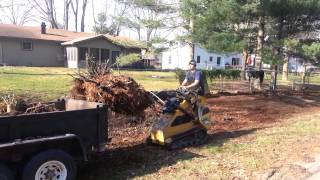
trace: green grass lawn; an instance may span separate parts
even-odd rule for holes
[[[58,98],[62,96],[67,95],[72,85],[72,77],[68,74],[74,74],[77,70],[73,69],[61,68],[51,68],[29,67],[0,67],[0,94],[13,93],[20,95],[27,96],[35,99],[44,100],[48,100]],[[133,78],[148,90],[152,90],[173,89],[177,88],[178,82],[175,78],[174,73],[170,72],[137,71],[120,71],[120,75],[127,75]],[[114,74],[119,74],[119,71],[114,71]]]
[[[320,130],[319,113],[300,116],[288,120],[288,123],[280,126],[257,131],[241,137],[237,138],[218,139],[200,148],[190,148],[189,151],[197,154],[201,157],[180,161],[174,165],[162,170],[170,172],[170,169],[174,170],[174,173],[162,174],[162,179],[184,179],[184,177],[188,177],[191,179],[232,179],[236,176],[240,177],[245,174],[268,169],[273,167],[277,167],[287,163],[299,162],[303,157],[303,153],[311,155],[312,153],[319,152],[319,147],[314,147],[320,140],[319,132]],[[160,173],[154,173],[142,177],[141,179],[157,179]],[[238,173],[243,173],[242,175]]]
[[[67,95],[72,85],[72,77],[68,74],[73,74],[78,71],[75,69],[62,68],[34,67],[0,67],[0,94],[13,93],[20,95],[27,96],[34,99],[45,100],[50,100],[58,98]],[[114,71],[114,75],[115,74],[127,75],[133,78],[144,87],[148,90],[153,90],[176,89],[178,86],[178,81],[175,77],[175,72],[165,72],[143,71]],[[289,76],[289,81],[284,82],[280,80],[281,74],[278,75],[279,80],[278,83],[284,85],[291,85],[292,79],[300,79],[300,76]],[[314,76],[310,78],[310,83],[320,83],[320,75],[318,76]],[[219,79],[212,82],[213,83],[220,83]],[[266,74],[266,80],[268,81],[269,76]],[[225,80],[226,82],[229,80]]]

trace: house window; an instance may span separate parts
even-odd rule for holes
[[[213,58],[214,57],[210,56],[209,61],[212,62],[213,62]]]
[[[79,61],[83,61],[86,60],[86,55],[88,52],[88,48],[86,47],[79,47],[78,49],[79,57]]]
[[[30,41],[23,41],[21,45],[22,46],[22,50],[26,51],[30,51],[33,50],[33,43]]]
[[[111,60],[112,60],[112,64],[116,62],[117,57],[121,56],[120,55],[120,51],[112,51],[112,55]]]
[[[171,64],[171,56],[169,56],[169,62],[167,63]]]
[[[101,61],[104,61],[102,62],[107,61],[110,59],[110,53],[109,49],[101,49]]]
[[[217,65],[220,66],[221,62],[221,57],[217,57]]]
[[[99,61],[99,48],[90,48],[90,55],[95,61]]]
[[[197,63],[200,63],[200,59],[201,60],[199,55],[198,57],[197,55]]]
[[[239,66],[240,64],[240,58],[232,58],[232,66]]]

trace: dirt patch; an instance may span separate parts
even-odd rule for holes
[[[299,113],[316,111],[318,106],[320,107],[320,100],[317,100],[318,94],[306,94],[300,97],[287,95],[275,96],[266,96],[262,94],[257,95],[224,96],[207,99],[207,104],[212,112],[211,118],[214,124],[209,131],[209,134],[217,134],[223,132],[231,132],[239,130],[254,129],[269,127],[276,123],[280,123],[284,120]],[[124,148],[134,146],[145,142],[145,140],[149,134],[149,128],[152,124],[152,120],[161,114],[161,107],[159,106],[148,108],[142,116],[123,116],[112,112],[109,118],[109,136],[111,140],[108,148],[114,149],[119,148]],[[307,99],[316,99],[311,102],[305,101]]]
[[[90,177],[97,180],[109,178],[112,179],[128,179],[153,173],[158,172],[160,177],[167,175],[167,168],[162,168],[177,164],[180,160],[193,158],[199,156],[188,149],[176,151],[167,151],[158,146],[149,146],[143,143],[148,135],[148,126],[153,122],[132,124],[132,119],[128,118],[123,118],[110,122],[109,135],[112,139],[108,146],[109,150],[106,159],[97,164],[86,166],[85,170],[80,174],[81,180],[88,179]],[[223,139],[228,139],[229,136],[235,137],[234,132],[242,132],[246,134],[255,132],[254,129],[263,128],[276,125],[278,123],[282,123],[287,117],[294,116],[301,113],[306,113],[319,110],[320,101],[318,100],[319,94],[314,94],[302,95],[298,98],[295,96],[286,95],[276,96],[267,96],[260,94],[258,95],[248,96],[248,95],[208,98],[207,103],[212,112],[212,118],[214,125],[209,131],[210,142],[218,142],[219,138],[223,141]],[[155,111],[149,108],[146,113],[153,115],[160,112],[160,107]],[[314,99],[312,103],[304,101],[306,99]],[[174,171],[175,165],[168,169]],[[298,104],[299,100],[301,104]],[[149,118],[152,119],[151,115]],[[120,122],[125,121],[125,123]]]
[[[253,176],[256,180],[278,180],[297,179],[305,179],[310,176],[311,176],[311,172],[310,174],[306,169],[298,165],[290,164],[288,164],[277,169],[273,169],[267,172],[263,173],[258,173]]]
[[[214,133],[226,131],[232,131],[242,129],[248,129],[266,127],[274,123],[278,123],[282,120],[289,117],[293,116],[297,113],[301,113],[306,112],[306,108],[309,111],[317,110],[315,109],[320,106],[320,102],[318,94],[306,94],[298,96],[294,96],[290,94],[286,95],[272,96],[267,96],[263,94],[258,95],[224,96],[215,98],[211,98],[207,100],[208,105],[212,112],[212,118],[214,125],[212,129],[210,129],[210,133]],[[314,99],[311,102],[310,99]]]

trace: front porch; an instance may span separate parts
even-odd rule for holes
[[[104,48],[100,48],[82,47],[66,47],[67,65],[68,68],[80,68],[85,67],[86,61],[86,56],[87,54],[91,57],[96,61],[100,63],[105,63],[114,64],[116,60],[116,58],[120,55],[120,51],[116,51]]]
[[[124,46],[114,42],[108,37],[104,35],[97,35],[97,36],[82,38],[77,39],[63,43],[61,44],[65,47],[66,66],[69,68],[76,68],[85,67],[86,61],[86,55],[88,55],[96,61],[100,63],[105,63],[114,64],[117,58],[122,54],[137,53],[141,54],[141,48],[136,47],[132,46]]]

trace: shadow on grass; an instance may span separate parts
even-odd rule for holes
[[[171,151],[167,150],[162,147],[158,146],[152,146],[144,144],[140,144],[135,146],[123,149],[116,149],[108,152],[104,155],[96,158],[97,160],[91,163],[85,165],[81,168],[78,174],[78,180],[85,180],[92,179],[96,180],[109,179],[130,179],[137,176],[141,176],[149,174],[156,172],[163,167],[165,167],[173,165],[180,161],[189,160],[195,157],[202,157],[200,155],[190,152],[183,150]]]
[[[278,96],[278,100],[279,100],[284,103],[292,105],[299,107],[305,107],[320,106],[320,93],[312,93],[308,92],[300,95],[289,94],[285,94]]]
[[[259,130],[264,128],[251,128],[253,129],[240,130],[228,131],[224,131],[212,134],[209,134],[209,137],[207,142],[204,146],[208,148],[209,148],[213,147],[218,148],[223,146],[225,142],[227,142],[232,139],[251,134],[251,133],[255,133],[258,129]]]
[[[81,167],[78,176],[78,180],[85,180],[92,179],[96,180],[109,179],[130,179],[136,177],[147,175],[159,171],[161,168],[171,166],[181,161],[185,161],[190,160],[197,157],[202,157],[204,156],[191,152],[184,149],[171,151],[159,146],[152,146],[144,144],[140,144],[135,146],[123,149],[117,149],[107,152],[105,156],[100,156],[97,160],[91,163],[85,165]],[[228,141],[232,138],[235,138],[252,133],[253,133],[258,129],[252,129],[248,130],[241,130],[229,132],[221,132],[214,134],[209,134],[208,142],[204,146],[222,146],[224,142]]]

